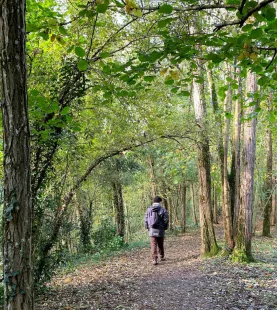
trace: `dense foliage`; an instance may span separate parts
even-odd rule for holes
[[[154,195],[161,194],[170,213],[170,231],[185,231],[186,226],[199,225],[198,196],[198,151],[203,142],[200,131],[203,127],[208,142],[212,190],[213,222],[225,216],[221,175],[220,143],[225,141],[228,178],[231,183],[235,122],[235,102],[241,102],[241,124],[252,119],[258,119],[256,151],[254,215],[253,230],[260,229],[269,196],[275,198],[275,180],[272,187],[266,187],[265,177],[270,173],[276,180],[276,156],[273,155],[273,169],[268,172],[265,151],[265,136],[270,130],[273,142],[276,135],[276,43],[277,21],[274,1],[250,1],[228,0],[221,4],[217,1],[199,1],[191,0],[172,2],[104,0],[89,1],[27,0],[27,62],[29,119],[31,132],[33,227],[33,250],[35,280],[43,282],[48,280],[55,269],[72,255],[83,253],[91,255],[121,248],[127,243],[144,239],[147,235],[143,228],[143,216]],[[195,114],[193,83],[201,84],[205,115],[204,123],[199,122]],[[245,93],[247,72],[256,73],[258,89],[249,102],[250,94]],[[276,197],[271,216],[271,224],[276,224]],[[250,114],[246,108],[256,106]]]

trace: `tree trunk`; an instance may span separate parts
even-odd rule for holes
[[[232,158],[231,168],[230,183],[231,201],[231,205],[233,221],[233,233],[235,238],[237,231],[238,219],[239,215],[240,203],[240,172],[241,168],[240,161],[240,145],[241,127],[242,105],[242,83],[240,75],[242,73],[238,69],[238,76],[239,74],[238,82],[239,86],[237,94],[238,97],[235,103],[235,109],[233,125],[234,131],[233,129]]]
[[[0,11],[0,42],[1,60],[2,108],[3,128],[4,150],[4,201],[3,224],[3,252],[4,292],[4,309],[15,310],[29,310],[33,309],[33,282],[31,252],[31,223],[32,219],[31,196],[30,150],[30,136],[28,120],[27,95],[26,54],[26,36],[25,23],[26,5],[25,0],[2,0]]]
[[[191,183],[190,190],[191,195],[192,207],[193,217],[194,225],[197,226],[198,226],[198,222],[196,214],[195,200],[194,187],[193,183]]]
[[[219,109],[218,99],[212,73],[209,69],[208,74],[209,82],[213,108],[216,122],[218,126],[217,144],[217,148],[220,167],[220,172],[222,192],[222,205],[223,215],[224,231],[225,241],[229,249],[232,249],[234,246],[232,227],[231,206],[230,201],[230,192],[228,174],[227,160],[228,156],[229,131],[230,125],[230,121],[228,117],[225,118],[224,135],[221,127],[223,127],[221,115]],[[229,112],[232,100],[232,89],[230,85],[225,99],[224,105],[224,109],[227,114]]]
[[[217,211],[217,197],[216,186],[214,183],[213,190],[213,220],[214,224],[218,224]]]
[[[263,216],[263,226],[262,235],[265,236],[270,236],[270,225],[272,206],[272,168],[273,164],[272,143],[272,133],[270,128],[270,124],[267,129],[266,136],[266,143],[267,165],[267,171],[265,183],[265,202]],[[270,113],[270,106],[273,102],[268,102],[268,109]],[[272,95],[271,93],[270,98],[272,101]]]
[[[272,196],[272,204],[271,221],[271,225],[274,226],[276,225],[277,211],[277,207],[276,203],[277,205],[276,188],[276,175],[273,179],[273,183]]]
[[[116,234],[119,236],[124,237],[125,231],[125,224],[124,211],[124,207],[122,191],[122,186],[120,182],[115,183],[115,181],[113,184],[114,200],[115,213],[116,227]]]
[[[90,201],[89,204],[89,208],[86,210],[82,207],[80,203],[77,204],[80,220],[80,237],[83,251],[86,253],[90,251],[91,247],[91,242],[90,235],[91,231],[92,213],[92,201]]]
[[[248,71],[246,81],[246,96],[248,105],[245,110],[243,129],[244,129],[242,160],[242,173],[241,177],[240,200],[241,201],[240,206],[239,218],[235,249],[233,253],[233,259],[237,261],[244,261],[248,262],[253,260],[251,247],[252,235],[252,226],[254,191],[254,172],[255,160],[256,138],[256,129],[257,119],[253,115],[257,107],[257,103],[254,96],[257,90],[256,74]],[[252,105],[254,101],[256,104]]]
[[[201,239],[201,255],[213,255],[217,253],[218,249],[212,219],[211,192],[210,158],[209,141],[207,136],[206,119],[206,109],[204,91],[204,84],[199,84],[193,79],[193,99],[195,114],[195,119],[198,126],[198,172],[199,194],[199,211],[200,217]],[[198,65],[198,70],[199,76],[203,78],[202,69],[202,65],[199,60]]]
[[[152,194],[152,200],[157,194],[157,190],[155,174],[154,165],[154,161],[152,156],[150,154],[148,161],[150,169],[151,184]]]
[[[230,188],[228,176],[228,147],[229,143],[230,123],[230,119],[227,117],[225,117],[224,136],[223,144],[224,154],[223,188],[223,204],[224,226],[224,230],[225,240],[228,250],[232,250],[234,247],[233,229],[232,224],[231,203],[230,200]],[[225,115],[231,111],[232,97],[232,89],[230,84],[228,90],[225,100],[224,105]]]
[[[186,199],[187,187],[185,183],[181,185],[181,201],[182,209],[182,213],[181,228],[183,233],[185,233],[186,227],[186,212],[187,204]]]

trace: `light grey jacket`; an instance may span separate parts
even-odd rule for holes
[[[166,228],[167,230],[168,224],[168,212],[162,207],[160,203],[153,203],[147,210],[145,214],[144,221],[145,228],[148,229],[150,238],[151,237],[164,237],[165,233]],[[162,220],[163,224],[158,228],[154,228],[150,227],[149,222],[149,218],[152,212],[158,212],[158,213]]]

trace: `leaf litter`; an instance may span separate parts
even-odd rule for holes
[[[218,309],[241,310],[260,310],[277,309],[277,255],[276,232],[274,238],[254,237],[253,242],[253,252],[257,262],[246,265],[244,264],[233,263],[225,257],[218,257],[206,259],[201,259],[199,251],[200,247],[200,233],[193,231],[180,236],[171,236],[167,238],[165,244],[167,260],[159,263],[156,267],[152,265],[149,248],[139,249],[122,254],[97,265],[90,264],[81,266],[69,275],[54,278],[48,285],[47,292],[37,297],[35,310],[42,310],[50,309],[55,310],[85,310],[96,309],[146,310],[150,309],[169,310],[205,310]],[[217,226],[217,238],[222,240],[222,228]]]

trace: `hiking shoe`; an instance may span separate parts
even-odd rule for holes
[[[157,259],[155,261],[154,259],[152,263],[154,264],[152,265],[157,265],[158,263]]]
[[[165,261],[167,259],[165,257],[161,257],[160,259],[161,261]]]

